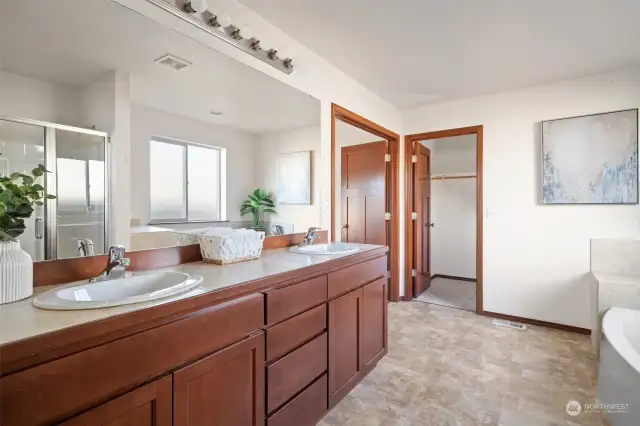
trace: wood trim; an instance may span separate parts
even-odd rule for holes
[[[471,278],[455,276],[440,274],[436,274],[431,276],[431,279],[439,278],[455,280],[462,281],[474,282],[478,281],[474,278]]]
[[[275,275],[209,292],[199,296],[182,299],[146,309],[139,310],[80,325],[18,341],[0,345],[0,377],[47,362],[157,327],[187,318],[206,308],[243,296],[272,289],[284,287],[347,267],[383,256],[387,253],[388,249],[384,247],[358,253],[324,263],[314,265],[281,274]]]
[[[107,255],[99,255],[97,256],[82,257],[34,262],[34,287],[62,284],[91,278],[103,271],[107,261]],[[178,246],[127,252],[126,255],[131,261],[130,271],[139,271],[173,266],[200,261],[202,260],[199,245]],[[303,241],[306,233],[297,233],[278,236],[269,236],[264,239],[263,250],[284,248],[299,244]],[[328,243],[328,230],[322,230],[318,232],[320,237],[315,243]]]
[[[412,217],[413,205],[414,169],[412,158],[414,152],[414,145],[420,141],[473,134],[477,136],[476,205],[476,313],[483,314],[483,180],[483,125],[406,135],[404,138],[405,142],[405,194],[407,194],[405,201],[405,248],[405,280],[404,285],[405,290],[403,300],[412,300],[412,273],[414,230]]]
[[[400,258],[399,254],[400,248],[400,210],[399,206],[400,158],[400,135],[332,102],[331,107],[331,221],[330,240],[335,242],[336,217],[335,213],[338,203],[336,191],[336,172],[335,168],[336,144],[336,119],[371,133],[388,141],[391,158],[391,168],[388,185],[390,198],[389,203],[392,220],[390,222],[390,235],[388,235],[390,280],[389,300],[393,302],[400,300]]]
[[[589,329],[579,327],[556,323],[549,322],[527,318],[503,314],[487,311],[483,311],[481,314],[488,317],[512,321],[517,322],[554,329],[585,335],[591,335],[591,330]]]

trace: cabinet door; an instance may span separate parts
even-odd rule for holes
[[[359,350],[362,340],[361,326],[362,322],[362,289],[360,288],[330,302],[329,303],[328,325],[329,341],[329,405],[332,407],[350,391],[360,379],[363,365]]]
[[[174,373],[174,426],[263,426],[265,421],[265,394],[264,373],[265,369],[264,340],[264,333],[261,332],[198,361]]]
[[[376,364],[387,352],[387,311],[386,288],[387,278],[382,278],[363,287],[362,304],[362,341],[361,354],[364,365],[364,369],[368,371],[373,368]]]
[[[168,376],[136,389],[122,396],[108,402],[61,424],[66,426],[172,426],[172,377]]]

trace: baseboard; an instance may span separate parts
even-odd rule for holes
[[[591,335],[591,330],[579,327],[549,322],[526,318],[508,315],[486,311],[482,311],[481,315],[494,318],[513,321],[533,325],[549,328],[580,334],[587,335]]]
[[[440,274],[436,274],[431,276],[431,279],[439,278],[455,280],[472,282],[476,282],[476,278],[470,278],[462,277],[447,275]]]

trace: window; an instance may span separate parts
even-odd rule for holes
[[[224,215],[222,185],[225,155],[224,149],[209,147],[181,142],[160,138],[153,138],[150,144],[150,188],[151,222],[172,222],[224,220]]]

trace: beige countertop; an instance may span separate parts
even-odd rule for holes
[[[153,301],[107,308],[89,310],[57,311],[40,309],[33,306],[32,301],[34,296],[55,286],[36,288],[31,298],[0,306],[0,345],[6,344],[84,324],[112,317],[219,290],[236,285],[280,274],[383,247],[375,245],[358,244],[360,251],[344,255],[304,255],[292,253],[285,249],[265,250],[260,259],[223,266],[202,262],[191,263],[163,269],[203,275],[203,281],[197,288],[181,295]]]

